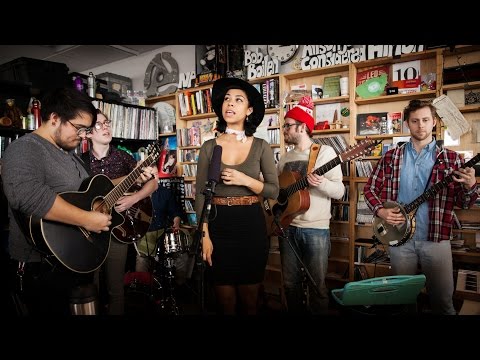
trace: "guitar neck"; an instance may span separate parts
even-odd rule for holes
[[[104,197],[105,202],[107,203],[109,207],[113,207],[120,197],[124,195],[127,191],[131,187],[142,172],[142,169],[151,165],[156,161],[156,156],[153,155],[149,156],[140,164],[126,177],[118,184]]]
[[[441,181],[436,183],[413,201],[404,207],[407,214],[411,212],[421,205],[422,203],[435,197],[436,194],[441,190],[446,187],[449,183],[453,181],[453,174],[451,174],[445,178]],[[460,168],[471,167],[477,163],[480,159],[480,154],[477,154],[476,156],[462,166]]]
[[[288,196],[289,196],[298,191],[307,188],[308,186],[307,176],[305,176],[300,179],[294,183],[290,185],[285,189],[287,192]],[[321,176],[322,175],[334,168],[342,162],[342,161],[339,155],[337,157],[328,162],[320,167],[314,171],[312,172],[314,173]]]

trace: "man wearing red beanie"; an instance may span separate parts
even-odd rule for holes
[[[293,149],[282,156],[278,164],[278,173],[283,175],[279,179],[285,178],[283,172],[297,172],[303,177],[307,176],[310,207],[295,214],[292,221],[284,233],[288,238],[279,241],[281,255],[282,271],[288,310],[291,313],[328,314],[328,290],[325,284],[325,276],[327,271],[328,261],[331,246],[329,226],[331,215],[331,198],[341,199],[345,190],[341,168],[337,166],[321,176],[311,173],[315,170],[336,157],[334,149],[327,145],[321,145],[312,168],[308,171],[308,165],[312,148],[320,146],[312,141],[312,132],[314,127],[313,108],[313,101],[308,95],[300,99],[300,103],[286,113],[283,128],[284,137],[287,144],[295,145]],[[302,282],[305,277],[301,270],[304,264],[316,284],[317,290],[310,288],[308,303],[304,297]],[[291,248],[288,242],[293,246],[303,263],[302,265]],[[280,183],[280,187],[284,188],[289,185]],[[283,218],[291,214],[281,214]],[[307,286],[312,286],[312,282],[308,282]],[[282,195],[281,190],[279,200]]]

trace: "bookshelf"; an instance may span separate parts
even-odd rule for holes
[[[272,79],[278,80],[279,106],[267,107],[266,115],[278,115],[278,125],[267,126],[267,132],[278,130],[278,141],[272,141],[272,148],[279,156],[286,151],[281,125],[286,112],[295,104],[295,100],[283,102],[283,95],[296,85],[305,84],[307,93],[311,96],[312,86],[323,84],[326,77],[337,76],[349,78],[348,95],[314,99],[314,118],[318,121],[322,121],[320,113],[328,113],[329,109],[337,110],[337,121],[341,124],[335,125],[333,119],[327,119],[331,128],[314,130],[313,134],[316,139],[342,137],[347,145],[353,145],[367,136],[357,134],[357,115],[364,113],[401,112],[411,99],[433,99],[451,90],[480,90],[480,81],[476,80],[455,84],[443,85],[443,68],[458,66],[457,52],[448,50],[436,49],[395,57],[384,58],[311,70],[291,72],[253,80],[251,84],[262,84]],[[368,277],[392,275],[387,262],[367,263],[358,260],[358,247],[363,247],[367,254],[372,244],[367,240],[372,238],[373,232],[370,224],[356,222],[358,196],[367,180],[366,173],[363,177],[358,174],[355,162],[351,161],[346,168],[344,174],[344,183],[348,189],[348,196],[340,201],[333,201],[331,205],[343,209],[348,206],[348,219],[332,219],[331,224],[332,251],[329,262],[327,281],[330,288],[343,286],[345,282],[356,280],[355,267],[361,265]],[[420,61],[420,73],[422,77],[432,73],[436,74],[436,88],[412,93],[388,95],[382,95],[365,99],[356,95],[357,73],[377,67],[390,66],[390,78],[393,64],[403,64],[411,61]],[[211,88],[212,83],[194,88],[179,90],[175,94],[147,99],[147,105],[151,106],[158,101],[168,102],[176,108],[176,130],[177,138],[181,136],[181,130],[216,122],[216,115],[204,103],[204,110],[190,115],[181,110],[179,99],[185,99],[185,92],[204,94]],[[461,137],[461,146],[451,149],[466,151],[480,152],[480,143],[474,137],[478,131],[480,104],[469,104],[459,108],[475,130]],[[178,140],[178,173],[184,176],[186,184],[195,185],[195,176],[185,176],[182,166],[196,166],[193,155],[201,146],[184,144]],[[281,268],[278,262],[278,250],[273,246],[267,268],[266,288],[275,289],[281,279]],[[378,133],[367,137],[377,140],[382,140],[382,146],[391,144],[409,135],[402,126],[402,130],[391,133]],[[459,51],[462,63],[466,58],[470,63],[480,62],[480,47],[462,47]],[[454,258],[463,261],[469,261],[475,264],[480,263],[480,255],[471,251],[454,250]],[[479,230],[459,230],[454,232],[457,237],[462,237],[472,250]],[[463,210],[458,208],[457,214],[461,222],[479,218],[480,210],[476,209]],[[372,169],[381,157],[381,153],[365,156],[361,161],[370,163]],[[437,139],[444,139],[444,129],[441,122],[435,130]],[[341,111],[346,108],[350,113],[344,117],[345,112]],[[275,244],[278,239],[274,238],[271,244]],[[200,144],[204,141],[200,133]],[[172,134],[159,134],[159,136],[167,136]]]

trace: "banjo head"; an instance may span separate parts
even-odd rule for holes
[[[408,239],[410,235],[411,229],[411,225],[410,218],[406,212],[402,205],[392,202],[388,202],[384,204],[384,208],[392,208],[399,207],[402,214],[405,216],[406,220],[403,224],[399,225],[393,225],[389,224],[383,219],[379,217],[374,217],[373,224],[373,231],[378,240],[383,244],[389,246],[399,246],[404,244]]]

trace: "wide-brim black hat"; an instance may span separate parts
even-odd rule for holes
[[[212,104],[214,111],[219,118],[219,119],[223,119],[222,110],[222,106],[226,92],[230,89],[240,89],[245,91],[249,102],[249,106],[253,107],[253,111],[249,118],[249,119],[256,127],[262,122],[265,112],[265,105],[262,96],[256,88],[249,83],[239,78],[220,78],[214,82],[212,90]]]

